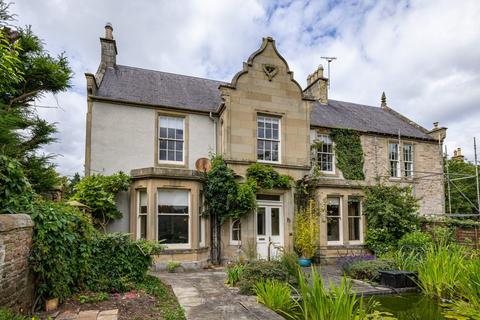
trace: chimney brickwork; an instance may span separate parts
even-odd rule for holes
[[[113,68],[116,64],[116,59],[117,51],[116,42],[113,37],[113,28],[111,24],[107,23],[105,27],[105,37],[100,38],[101,48],[101,59],[100,64],[95,76],[98,86],[101,82],[104,74],[107,68]]]
[[[323,73],[324,69],[321,64],[316,71],[307,77],[307,87],[305,90],[311,97],[323,104],[328,104],[328,79],[324,77]]]

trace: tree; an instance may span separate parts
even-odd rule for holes
[[[122,217],[122,213],[117,209],[115,200],[119,191],[124,191],[128,190],[130,183],[130,177],[122,172],[110,176],[94,175],[85,177],[76,185],[75,192],[71,199],[76,200],[90,207],[94,225],[102,229],[106,233],[106,228],[109,222],[114,219],[118,219]]]
[[[14,28],[9,25],[12,18],[8,11],[8,4],[0,0],[0,154],[16,159],[23,166],[23,170],[33,189],[39,193],[49,190],[59,182],[57,174],[51,161],[53,156],[38,154],[42,147],[55,141],[54,135],[56,131],[55,125],[39,117],[33,104],[34,101],[49,93],[54,94],[64,91],[69,88],[72,72],[64,54],[54,57],[45,50],[43,42],[33,33],[30,27],[22,28]]]
[[[446,175],[446,165],[448,160],[449,175],[450,179],[461,178],[466,178],[459,180],[455,180],[450,183],[450,199],[449,197],[447,181],[445,183],[445,200],[446,202],[445,207],[448,212],[449,208],[449,204],[451,204],[451,212],[454,213],[468,214],[479,213],[474,209],[477,204],[477,199],[475,175],[475,164],[455,159],[450,159],[445,161],[444,160],[445,165],[444,170]],[[475,204],[475,206],[471,204]],[[480,172],[480,165],[479,170]]]

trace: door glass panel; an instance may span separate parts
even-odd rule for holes
[[[271,208],[271,235],[274,236],[279,236],[280,234],[280,209],[278,208]]]
[[[266,215],[265,214],[265,207],[260,207],[258,208],[257,217],[257,235],[265,235],[265,224],[266,226],[265,219]]]

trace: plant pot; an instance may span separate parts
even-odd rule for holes
[[[54,298],[46,301],[45,305],[45,309],[48,313],[48,311],[53,311],[57,309],[58,307],[59,300],[58,298]]]
[[[312,263],[312,260],[309,258],[298,258],[298,262],[301,267],[310,267]]]

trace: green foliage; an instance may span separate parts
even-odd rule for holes
[[[247,179],[256,181],[258,186],[262,189],[287,189],[291,187],[293,183],[293,179],[287,175],[280,174],[271,166],[259,163],[255,163],[247,169]]]
[[[109,297],[107,293],[103,292],[99,292],[97,293],[85,294],[81,294],[75,297],[74,299],[78,301],[78,302],[82,304],[91,303],[98,303],[102,301],[108,300]]]
[[[93,291],[121,292],[133,289],[136,283],[142,282],[146,277],[148,270],[152,263],[152,255],[158,254],[164,247],[156,242],[144,240],[131,241],[129,234],[117,233],[102,234],[97,232],[93,241],[91,257],[88,275],[85,281],[85,285]]]
[[[414,231],[405,234],[398,242],[398,248],[403,251],[407,252],[411,252],[423,254],[425,251],[433,242],[432,236],[428,233],[423,232],[419,231]]]
[[[229,285],[230,286],[234,286],[241,280],[243,273],[245,269],[245,266],[240,264],[239,264],[228,267],[226,270],[227,278],[225,282],[225,284]]]
[[[88,217],[75,208],[64,204],[47,201],[39,201],[35,206],[35,210],[30,214],[35,224],[31,257],[32,268],[37,280],[37,295],[45,299],[57,297],[62,301],[76,290],[83,282],[84,278],[89,272],[89,265],[92,252],[92,243],[95,231]]]
[[[365,188],[364,208],[364,212],[367,218],[367,223],[368,229],[366,239],[367,247],[376,253],[390,246],[394,246],[399,239],[406,233],[416,230],[419,226],[419,222],[416,213],[419,207],[417,200],[412,193],[411,188],[404,188],[397,186],[389,186],[381,185],[370,186]]]
[[[207,178],[204,187],[204,191],[206,206],[205,214],[216,216],[221,225],[228,218],[238,218],[253,211],[256,207],[256,196],[257,186],[256,182],[252,180],[248,180],[244,183],[240,183],[236,182],[234,172],[226,163],[221,156],[216,156],[212,158],[212,168],[207,174]]]
[[[240,290],[240,294],[252,294],[254,285],[258,282],[267,279],[276,280],[284,282],[290,282],[295,280],[290,276],[289,271],[281,262],[276,260],[270,261],[259,260],[257,261],[253,261],[246,265],[242,275],[241,279],[238,283]]]
[[[295,301],[291,299],[292,292],[291,287],[286,283],[280,282],[275,280],[265,279],[267,280],[262,280],[256,283],[253,288],[253,291],[257,297],[257,301],[262,304],[263,304],[275,312],[281,315],[287,319],[295,319],[295,316],[297,308]]]
[[[365,243],[368,249],[369,249],[377,255],[385,253],[392,250],[396,247],[396,241],[391,233],[385,228],[373,228],[369,227],[366,232]]]
[[[391,270],[395,269],[395,265],[394,261],[389,260],[377,259],[372,260],[359,260],[352,262],[349,266],[347,271],[347,275],[355,279],[365,280],[372,281],[378,281],[380,276],[379,271],[382,270]]]
[[[295,216],[294,237],[294,246],[301,256],[308,259],[315,255],[319,239],[320,227],[319,222],[320,219],[319,210],[316,206],[314,201],[311,199],[306,209],[302,209],[297,212]]]
[[[456,187],[450,186],[450,200],[449,198],[447,182],[445,182],[445,207],[447,211],[449,209],[449,205],[451,202],[451,212],[456,213],[467,214],[478,213],[471,203],[477,204],[475,177],[474,178],[453,181]],[[448,164],[450,177],[456,177],[475,176],[475,163],[467,162],[451,159],[445,159],[444,164],[444,171],[446,175],[446,165],[448,161]],[[461,194],[464,193],[467,199]],[[479,166],[479,172],[480,170],[480,164]]]
[[[352,290],[352,286],[345,276],[341,280],[340,286],[336,287],[330,281],[329,285],[325,284],[322,275],[318,273],[316,269],[312,268],[311,278],[307,279],[301,270],[299,272],[299,286],[298,293],[300,297],[296,302],[300,313],[297,317],[294,312],[291,316],[297,319],[316,319],[320,320],[341,319],[347,320],[368,319],[367,309],[365,309],[362,296],[358,297]]]
[[[345,179],[354,180],[364,180],[365,178],[363,170],[364,160],[362,146],[358,132],[350,129],[344,129],[336,128],[331,130],[330,135],[335,144],[334,147],[335,148],[336,164],[341,171]]]
[[[147,275],[144,279],[136,285],[136,289],[143,290],[148,294],[155,296],[158,301],[162,301],[160,306],[163,315],[163,319],[168,320],[185,320],[185,315],[184,311],[179,304],[175,296],[172,291],[168,289],[164,283],[155,276]]]
[[[421,260],[418,266],[418,279],[420,287],[425,294],[437,297],[450,299],[455,297],[459,291],[462,283],[466,282],[467,269],[468,263],[466,255],[465,248],[455,245],[432,245],[427,248],[425,258]]]
[[[23,167],[25,175],[37,193],[51,190],[58,182],[58,178],[51,160],[52,156],[39,154],[40,149],[55,140],[54,135],[56,131],[55,125],[40,118],[36,110],[32,105],[34,101],[48,93],[59,93],[69,88],[72,72],[64,55],[56,57],[49,54],[44,47],[43,43],[32,31],[30,27],[25,29],[6,26],[11,17],[8,11],[8,7],[3,0],[1,4],[0,27],[0,153],[18,160]]]
[[[448,226],[444,226],[438,225],[433,227],[430,231],[433,240],[435,244],[440,246],[447,245],[455,243],[455,239],[454,228]]]
[[[130,183],[130,177],[122,172],[120,172],[110,176],[96,175],[85,177],[76,185],[75,193],[72,197],[73,200],[76,200],[90,207],[94,224],[102,228],[106,232],[106,227],[111,220],[121,218],[122,213],[117,209],[115,199],[118,192],[128,190]]]
[[[299,268],[298,259],[298,255],[294,252],[283,252],[283,253],[280,258],[280,262],[288,272],[290,279],[290,283],[297,283],[298,281],[298,272]]]
[[[0,308],[0,319],[3,320],[35,320],[39,318],[33,317],[32,318],[20,315],[17,314],[8,309],[1,307]]]
[[[176,262],[170,261],[169,263],[168,261],[166,268],[167,272],[171,273],[175,272],[176,269],[182,265],[178,262]]]
[[[34,198],[34,194],[30,184],[25,176],[21,165],[18,161],[2,155],[0,155],[0,214],[5,213],[30,213],[32,209],[31,204]]]

